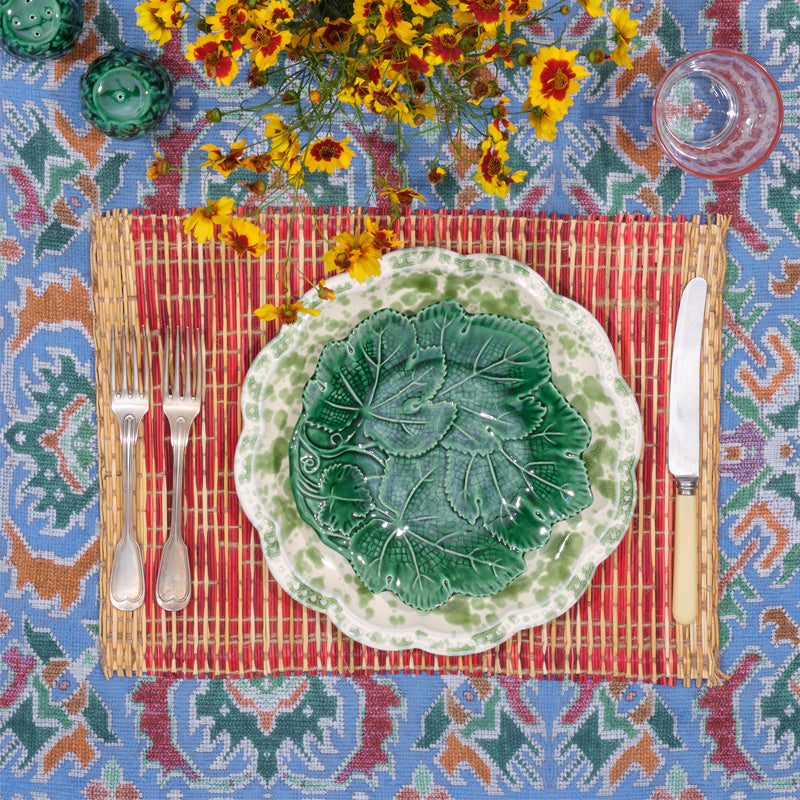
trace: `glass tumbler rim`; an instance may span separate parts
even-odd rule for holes
[[[682,57],[667,70],[660,80],[656,88],[652,106],[652,121],[655,138],[664,153],[683,170],[697,177],[713,180],[723,180],[736,178],[756,169],[766,160],[777,144],[782,132],[784,117],[784,111],[781,92],[774,78],[762,63],[746,53],[725,47],[713,47],[691,52]],[[661,95],[668,83],[670,76],[687,62],[697,58],[715,54],[728,55],[747,63],[765,77],[774,94],[777,104],[777,115],[778,119],[774,135],[762,154],[754,161],[736,170],[719,175],[698,170],[680,163],[673,157],[671,148],[661,135],[657,121],[657,116]]]

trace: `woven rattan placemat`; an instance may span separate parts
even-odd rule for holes
[[[279,210],[261,217],[273,244],[260,259],[236,258],[213,241],[201,246],[182,233],[182,216],[116,211],[93,217],[92,276],[101,501],[100,642],[105,674],[260,675],[303,672],[438,671],[549,677],[591,676],[663,682],[718,682],[717,560],[718,433],[722,304],[728,218],[562,218],[491,213],[415,212],[394,225],[408,246],[433,245],[464,253],[496,252],[533,266],[554,290],[586,306],[603,325],[617,353],[620,369],[638,399],[644,423],[644,448],[638,471],[638,501],[631,527],[617,551],[600,566],[588,591],[572,609],[547,625],[520,632],[499,647],[473,656],[441,657],[418,651],[382,652],[351,641],[334,628],[325,615],[303,607],[283,592],[264,567],[257,534],[239,509],[231,470],[240,426],[239,391],[250,362],[277,330],[252,315],[257,306],[284,296],[278,264],[288,254],[303,267],[309,286],[323,276],[324,238],[350,228],[359,212],[307,209],[297,216]],[[145,553],[146,602],[137,612],[119,612],[109,602],[108,581],[114,544],[121,527],[121,455],[116,421],[111,412],[108,381],[110,329],[113,323],[135,323],[155,377],[159,375],[166,328],[176,324],[199,326],[205,331],[207,393],[188,448],[185,499],[185,528],[194,574],[193,600],[183,612],[167,613],[158,607],[151,592],[166,531],[171,455],[157,378],[136,455],[135,502],[137,535]],[[694,626],[675,626],[670,615],[673,484],[666,467],[668,384],[672,336],[682,286],[696,274],[709,281],[701,381],[701,432],[699,615]],[[296,277],[293,293],[303,294]]]

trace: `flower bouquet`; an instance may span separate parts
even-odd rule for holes
[[[462,175],[467,167],[479,189],[502,202],[527,173],[508,169],[508,144],[520,125],[530,125],[538,138],[551,142],[591,67],[608,62],[628,68],[638,26],[627,11],[599,0],[580,0],[543,7],[543,0],[220,0],[201,13],[179,0],[146,0],[137,7],[139,24],[162,46],[183,28],[186,58],[199,64],[207,77],[223,87],[239,79],[250,87],[238,108],[206,111],[208,123],[236,120],[241,132],[226,144],[203,144],[200,167],[217,180],[206,184],[206,201],[184,223],[200,242],[216,236],[237,252],[259,256],[266,247],[264,234],[252,220],[261,209],[289,196],[294,207],[313,203],[314,174],[348,170],[359,155],[371,162],[372,180],[362,206],[376,200],[395,215],[424,196],[412,188],[402,159],[417,135],[438,142],[427,168],[427,180],[436,185],[456,166]],[[324,262],[331,272],[347,271],[359,282],[380,273],[379,256],[404,243],[366,217],[363,230],[334,236]],[[289,299],[284,307],[264,306],[256,312],[264,318],[291,321],[305,308]],[[375,131],[396,141],[398,158],[388,166],[372,149]],[[524,102],[514,112],[506,90],[512,80],[518,84],[521,71],[528,88]],[[148,175],[155,180],[177,168],[157,153]],[[351,145],[351,136],[336,135],[343,127],[359,132],[359,154]],[[191,17],[197,35],[188,35]]]

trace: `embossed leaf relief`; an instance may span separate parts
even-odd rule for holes
[[[434,304],[411,318],[386,308],[362,321],[345,340],[324,347],[315,373],[304,389],[302,413],[290,445],[291,481],[299,512],[326,544],[345,555],[364,584],[373,592],[392,591],[406,604],[425,611],[435,607],[457,594],[488,596],[500,591],[525,570],[524,553],[545,543],[554,523],[575,515],[593,502],[587,472],[581,456],[592,438],[587,424],[551,383],[546,341],[536,326],[496,315],[467,313],[455,300]]]

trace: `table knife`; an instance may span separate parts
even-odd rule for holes
[[[672,608],[673,617],[678,624],[690,624],[696,619],[698,604],[698,516],[697,487],[700,463],[700,363],[707,289],[707,281],[699,276],[686,283],[680,303],[673,344],[670,381],[668,448],[668,467],[676,482],[674,557]]]

